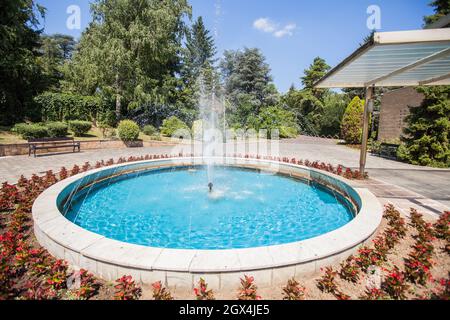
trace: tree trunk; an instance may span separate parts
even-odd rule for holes
[[[121,117],[121,102],[120,89],[119,80],[119,76],[120,75],[116,74],[115,85],[116,83],[116,111],[115,109],[117,121],[120,121]]]

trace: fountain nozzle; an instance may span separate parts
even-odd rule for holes
[[[208,185],[209,189],[210,194],[213,190],[213,183],[210,182]]]

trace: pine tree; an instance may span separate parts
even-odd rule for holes
[[[315,97],[321,99],[323,94],[328,90],[314,88],[314,84],[326,75],[326,73],[330,70],[330,66],[326,62],[325,60],[319,57],[316,57],[313,62],[308,69],[304,70],[304,75],[301,79],[303,85],[305,90],[311,90],[311,91]]]
[[[229,101],[234,107],[235,122],[241,125],[247,124],[248,117],[258,115],[261,109],[266,106],[272,106],[277,104],[279,100],[276,88],[273,84],[269,66],[266,62],[264,56],[259,49],[253,48],[246,48],[242,51],[226,51],[220,65],[225,87],[225,93]]]
[[[450,148],[449,144],[450,132],[450,86],[439,86],[435,87],[419,87],[417,90],[426,96],[420,107],[410,108],[410,115],[406,118],[407,126],[405,130],[402,139],[405,145],[400,148],[398,154],[400,158],[416,165],[444,167],[450,167]]]
[[[193,24],[191,30],[187,34],[185,64],[185,70],[189,72],[189,76],[195,79],[200,76],[202,69],[207,68],[211,68],[215,62],[214,56],[216,55],[216,50],[213,37],[210,34],[209,30],[206,29],[202,17],[199,17],[195,23]]]

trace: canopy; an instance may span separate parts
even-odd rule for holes
[[[450,28],[436,29],[375,33],[371,40],[357,50],[315,84],[316,88],[326,88],[387,87],[429,85],[450,85]]]
[[[370,113],[372,108],[375,87],[390,87],[450,85],[450,28],[433,29],[393,32],[387,32],[375,33],[371,39],[336,67],[329,72],[315,84],[315,88],[354,88],[361,87],[366,89],[361,152],[360,157],[360,172],[364,175],[366,163]]]

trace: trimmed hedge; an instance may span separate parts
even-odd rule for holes
[[[80,137],[89,132],[89,129],[90,131],[92,127],[92,123],[87,121],[73,120],[75,121],[69,121],[69,127],[76,137]]]
[[[144,126],[144,127],[142,131],[145,135],[150,136],[154,136],[158,134],[158,130],[153,126],[151,125],[148,125]]]
[[[23,139],[27,140],[32,139],[36,139],[48,137],[48,132],[47,127],[44,126],[40,124],[35,124],[19,123],[21,124],[17,124],[13,127],[12,132],[19,134]]]
[[[185,130],[190,133],[190,130],[186,123],[174,116],[171,117],[163,121],[162,127],[160,128],[162,136],[163,135],[169,137],[173,137],[173,136],[176,132],[181,130]]]
[[[135,141],[139,138],[140,130],[139,126],[133,121],[129,120],[124,120],[119,123],[118,128],[118,132],[119,138],[123,141]]]
[[[48,137],[53,138],[66,137],[68,134],[68,125],[64,123],[60,122],[50,122],[52,123],[48,123],[45,125],[47,129]]]

